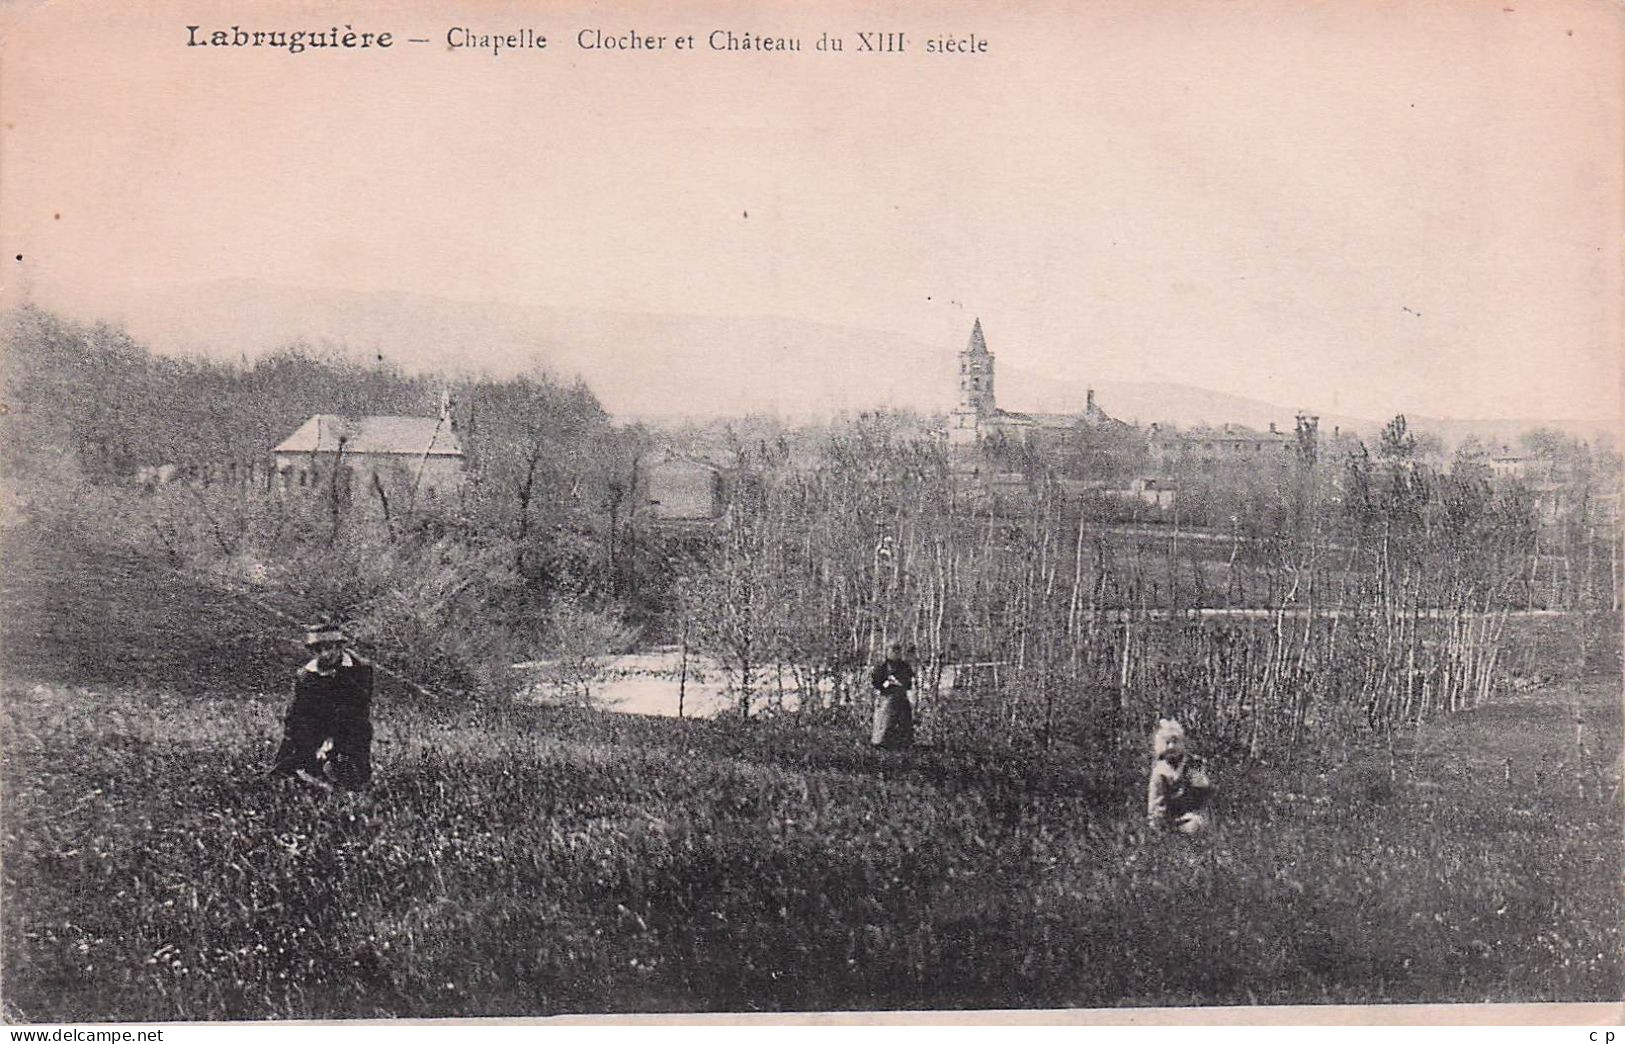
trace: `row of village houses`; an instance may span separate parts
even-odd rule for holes
[[[285,492],[339,489],[343,497],[380,492],[393,503],[429,503],[459,493],[465,478],[466,454],[456,426],[448,417],[365,416],[351,417],[322,413],[311,417],[271,451],[268,464],[215,463],[143,466],[136,471],[136,482],[150,487],[181,480],[198,484],[241,484]],[[656,519],[699,521],[721,517],[728,498],[729,468],[672,450],[660,450],[639,461],[638,505]],[[1080,480],[1063,483],[1069,493],[1093,493],[1165,511],[1173,510],[1178,492],[1171,478],[1147,475],[1116,488],[1099,481]],[[1024,476],[991,474],[984,476],[989,488],[1024,485]]]
[[[135,479],[145,486],[180,480],[203,484],[246,484],[285,492],[329,489],[341,478],[343,496],[381,494],[392,503],[425,505],[459,493],[465,477],[465,451],[454,422],[447,417],[363,416],[313,415],[271,450],[269,464],[162,465],[139,468]],[[1139,475],[1121,486],[1081,478],[1060,483],[1068,494],[1098,496],[1164,513],[1174,511],[1179,491],[1169,472],[1194,465],[1202,467],[1230,464],[1290,465],[1298,451],[1298,437],[1271,427],[1263,433],[1235,425],[1176,432],[1153,425],[1146,431],[1149,459],[1156,472]],[[728,468],[665,449],[639,461],[638,505],[652,518],[676,521],[702,521],[719,517],[727,505]],[[1554,521],[1565,507],[1565,484],[1551,472],[1549,460],[1504,449],[1487,462],[1495,476],[1522,480],[1536,495],[1538,509],[1546,521]],[[1026,485],[1025,475],[992,473],[982,477],[987,487],[1014,490]]]

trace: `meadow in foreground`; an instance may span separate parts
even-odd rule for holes
[[[1619,705],[1614,681],[1541,691],[1430,725],[1417,745],[1347,761],[1223,767],[1219,829],[1202,839],[1147,836],[1141,825],[1141,752],[1109,765],[1023,762],[925,749],[899,759],[863,749],[861,730],[774,722],[670,721],[524,706],[446,707],[385,688],[378,699],[377,783],[365,794],[329,794],[265,779],[293,649],[245,609],[161,573],[96,576],[95,594],[118,612],[82,612],[93,562],[35,578],[12,571],[4,694],[4,989],[11,1021],[161,1020],[546,1014],[564,1012],[856,1009],[1352,1002],[1617,1000],[1621,987]],[[1585,712],[1588,761],[1577,754],[1574,708]]]

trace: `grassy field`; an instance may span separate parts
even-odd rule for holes
[[[652,720],[539,707],[437,705],[385,683],[376,702],[378,779],[364,795],[328,794],[264,780],[297,650],[277,622],[146,562],[11,535],[4,568],[3,1004],[13,1022],[547,1014],[563,1012],[854,1009],[1356,1002],[1617,1000],[1621,995],[1621,728],[1618,678],[1544,690],[1427,727],[1417,744],[1326,762],[1221,768],[1220,828],[1201,839],[1147,836],[1141,826],[1143,762],[1032,767],[970,753],[881,756],[865,748],[861,731],[761,722]]]

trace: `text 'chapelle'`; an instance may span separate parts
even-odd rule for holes
[[[752,29],[716,28],[696,33],[652,33],[634,29],[616,30],[589,27],[579,29],[567,36],[569,50],[616,54],[707,51],[734,54],[792,54],[796,53],[890,55],[913,53],[975,55],[989,52],[989,40],[977,34],[944,33],[921,37],[897,30],[868,30],[845,34],[822,32],[815,38],[758,31]],[[400,43],[423,45],[442,43],[445,51],[455,53],[485,53],[494,56],[515,53],[546,54],[551,40],[545,31],[532,27],[491,30],[458,25],[435,36],[410,36],[347,24],[322,27],[293,28],[249,27],[237,24],[222,28],[185,25],[187,47],[258,49],[297,54],[324,51],[385,51]]]

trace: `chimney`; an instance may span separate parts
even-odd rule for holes
[[[1086,392],[1086,413],[1091,416],[1096,412],[1094,388],[1089,388]]]
[[[1271,421],[1268,426],[1269,434],[1278,434],[1276,422]]]

